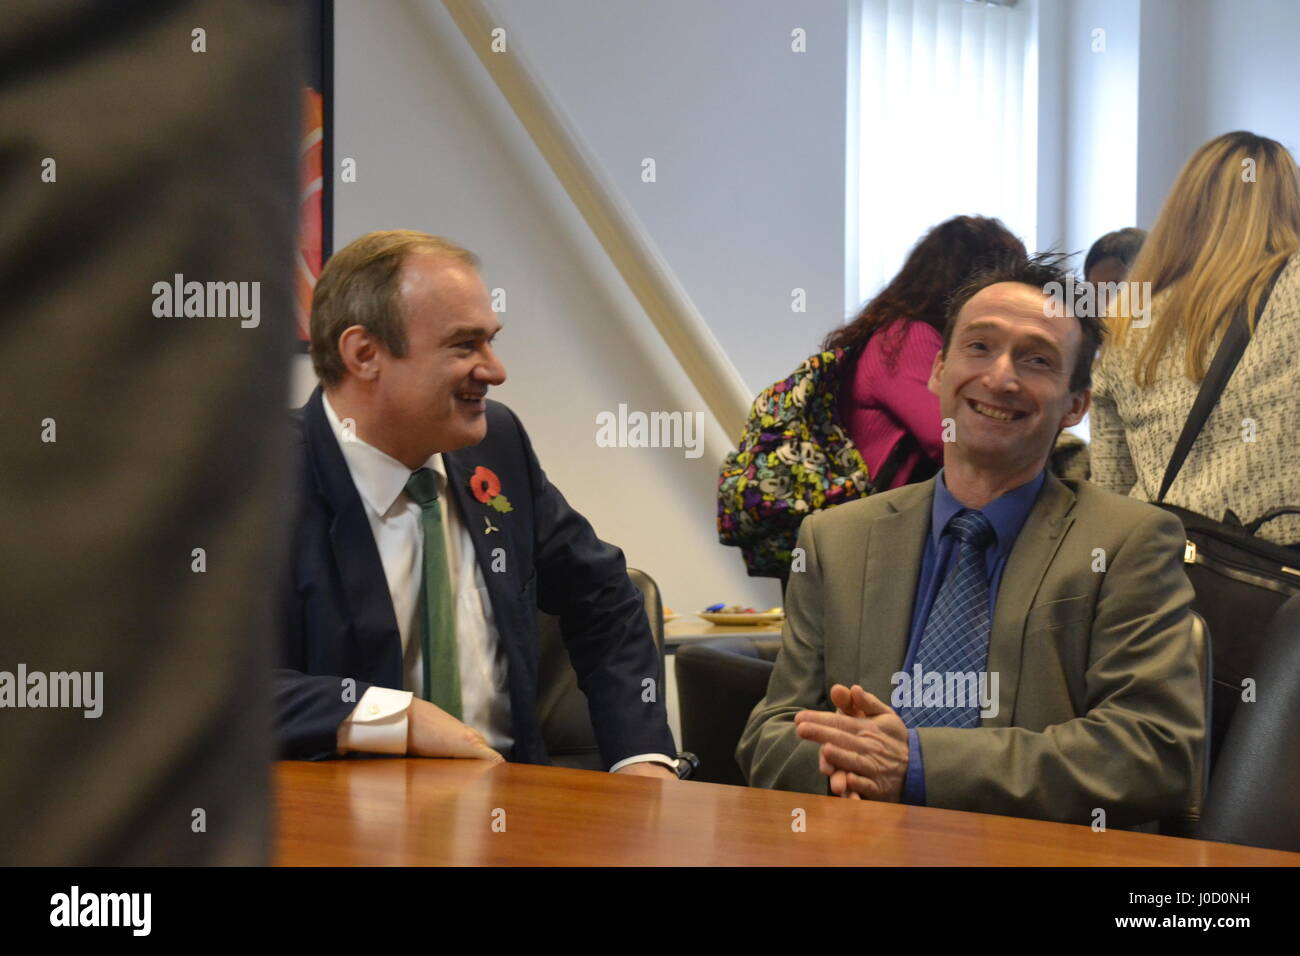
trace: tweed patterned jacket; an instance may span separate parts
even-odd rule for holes
[[[1300,253],[1292,256],[1276,283],[1253,338],[1167,494],[1165,501],[1220,520],[1228,508],[1246,523],[1281,505],[1300,506]],[[1186,337],[1180,329],[1158,365],[1156,385],[1144,390],[1134,380],[1136,360],[1148,330],[1134,330],[1122,349],[1106,349],[1095,366],[1091,456],[1092,480],[1106,489],[1150,502],[1157,497],[1166,467],[1200,386],[1186,378],[1182,366]],[[1261,538],[1285,545],[1300,545],[1300,515],[1276,517],[1260,529]],[[1163,292],[1152,301],[1152,325],[1177,318],[1162,312]]]

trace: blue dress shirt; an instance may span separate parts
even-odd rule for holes
[[[934,601],[948,570],[954,539],[946,533],[949,521],[965,507],[946,489],[944,471],[940,470],[936,478],[930,526],[926,539],[914,602],[909,642],[902,670],[910,673]],[[1034,479],[1004,494],[978,510],[990,521],[995,533],[995,539],[986,550],[986,567],[989,585],[989,621],[993,620],[998,589],[1007,558],[1045,482],[1045,471],[1041,471]],[[926,803],[922,757],[917,728],[908,728],[908,765],[902,793],[903,803],[922,805]]]

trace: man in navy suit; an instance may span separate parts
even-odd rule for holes
[[[321,385],[297,414],[299,471],[297,511],[275,684],[280,753],[290,758],[321,758],[354,751],[549,763],[534,713],[538,690],[538,609],[559,616],[570,657],[588,701],[603,761],[613,771],[675,778],[672,741],[660,692],[660,664],[639,592],[628,579],[622,552],[603,541],[547,480],[519,421],[507,407],[485,399],[489,388],[506,380],[491,343],[500,329],[472,253],[436,236],[403,230],[367,234],[333,255],[317,282],[311,319],[312,361]]]

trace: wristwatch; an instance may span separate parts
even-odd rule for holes
[[[700,761],[696,755],[690,752],[684,751],[679,753],[675,761],[675,770],[679,779],[687,779],[698,769]]]

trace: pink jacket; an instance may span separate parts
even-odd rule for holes
[[[857,361],[847,388],[840,388],[840,418],[849,435],[862,454],[871,475],[875,475],[899,441],[910,432],[921,445],[907,456],[888,487],[893,488],[907,484],[925,454],[935,465],[942,463],[941,417],[938,397],[929,391],[927,385],[933,361],[942,344],[941,334],[925,322],[904,320],[871,337]],[[900,335],[903,339],[892,369],[886,365],[885,353],[896,348]]]

